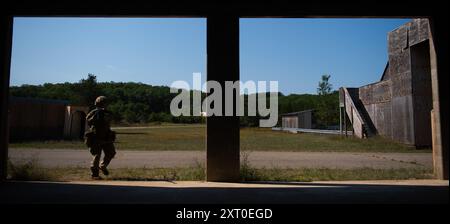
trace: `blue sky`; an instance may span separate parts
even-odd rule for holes
[[[146,19],[126,18],[15,18],[14,29],[11,74],[11,85],[76,82],[85,77],[90,73],[97,75],[99,81],[130,81],[146,83],[154,85],[168,85],[177,80],[185,80],[192,84],[192,73],[197,72],[206,73],[206,19],[182,19],[150,18]],[[286,94],[293,93],[315,93],[321,74],[330,74],[334,89],[343,86],[359,86],[379,80],[387,61],[387,33],[409,20],[405,19],[240,19],[240,62],[241,80],[275,80],[279,81],[279,90]]]

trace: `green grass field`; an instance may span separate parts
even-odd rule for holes
[[[333,151],[358,152],[430,152],[430,149],[416,150],[412,147],[397,143],[381,137],[376,137],[368,139],[359,139],[351,137],[346,138],[342,136],[301,133],[296,134],[271,130],[267,128],[242,128],[240,135],[240,143],[242,151],[315,151],[329,152]],[[116,147],[120,150],[205,150],[206,129],[206,125],[158,125],[149,127],[127,127],[116,129],[117,135]],[[34,141],[28,142],[11,143],[10,148],[36,148],[59,149],[85,149],[85,144],[81,141]]]

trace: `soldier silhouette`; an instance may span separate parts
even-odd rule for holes
[[[110,125],[110,121],[111,113],[105,109],[108,105],[106,96],[98,96],[95,101],[95,109],[91,110],[86,117],[87,123],[89,125],[89,129],[85,135],[85,141],[93,157],[90,169],[91,169],[91,175],[93,179],[101,179],[99,175],[100,170],[105,176],[110,174],[107,167],[111,161],[114,157],[116,153],[114,145],[115,137],[115,132],[111,130]],[[100,159],[103,150],[104,156],[103,160],[100,165]]]

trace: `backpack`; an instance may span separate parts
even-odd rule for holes
[[[86,120],[89,127],[89,130],[84,133],[84,141],[87,147],[88,147],[90,148],[98,143],[95,131],[93,130],[93,126],[95,122],[96,116],[97,118],[97,112],[100,110],[97,108],[88,113],[86,117]]]
[[[86,115],[86,119],[89,127],[91,127],[96,124],[95,123],[98,118],[100,109],[96,108],[92,110]]]
[[[89,126],[89,130],[85,132],[85,144],[89,147],[91,147],[95,145],[100,143],[111,142],[115,142],[116,138],[116,134],[114,131],[108,130],[107,131],[106,139],[104,139],[103,140],[104,136],[101,141],[97,136],[96,132],[94,128],[97,124],[98,118],[99,120],[100,113],[102,109],[97,108],[91,111],[90,111],[86,117],[87,122]]]

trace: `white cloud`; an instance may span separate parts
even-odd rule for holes
[[[117,67],[116,67],[112,65],[106,65],[106,68],[109,70],[117,71],[118,70]]]

